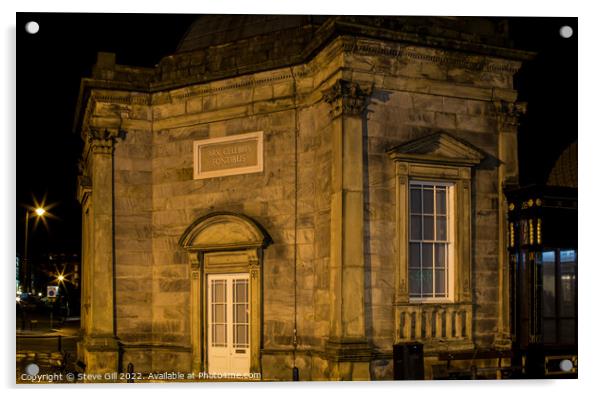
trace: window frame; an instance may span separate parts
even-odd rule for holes
[[[453,229],[455,245],[454,254],[454,273],[453,278],[454,290],[448,301],[453,303],[472,304],[471,281],[472,239],[472,213],[471,192],[473,181],[473,167],[477,166],[486,158],[486,154],[479,148],[446,132],[438,131],[403,143],[388,150],[388,154],[395,166],[396,186],[396,247],[397,259],[395,275],[395,306],[403,306],[410,303],[408,288],[408,264],[409,232],[408,211],[410,188],[410,181],[416,179],[427,181],[441,181],[455,184],[454,195],[455,224]]]
[[[404,159],[394,159],[396,168],[396,219],[397,229],[396,248],[397,252],[395,305],[431,303],[472,303],[471,282],[472,213],[471,198],[472,170],[468,164],[445,164],[403,161]],[[451,231],[454,243],[453,262],[453,268],[449,282],[453,287],[447,298],[409,298],[409,218],[410,184],[413,180],[427,182],[453,184],[454,188],[450,198],[453,203],[451,209],[454,213],[454,224]]]
[[[408,298],[410,303],[450,303],[454,302],[455,279],[455,244],[456,238],[454,230],[456,226],[455,212],[455,199],[456,183],[448,180],[432,180],[420,178],[410,178],[409,183],[407,203],[408,235],[406,248],[408,252],[407,257],[407,272]],[[411,208],[411,192],[413,186],[419,186],[446,187],[446,238],[444,243],[447,245],[445,264],[446,280],[446,292],[445,296],[435,296],[436,275],[434,263],[433,266],[433,288],[431,296],[425,296],[421,291],[422,296],[411,296],[410,289],[410,244],[418,242],[422,245],[425,242],[435,244],[442,242],[436,238],[436,221],[437,217],[436,206],[436,197],[433,202],[433,224],[434,228],[432,240],[425,240],[423,232],[423,238],[419,240],[412,239],[411,232],[411,219],[413,214]],[[421,214],[424,216],[424,207]],[[433,253],[433,261],[436,260]],[[422,206],[424,201],[422,198]],[[436,194],[434,191],[434,198]]]

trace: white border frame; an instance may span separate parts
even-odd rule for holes
[[[263,131],[258,131],[254,132],[234,135],[223,137],[193,141],[193,179],[205,179],[226,176],[263,172]],[[257,139],[257,164],[252,166],[226,169],[222,170],[202,172],[200,168],[201,160],[201,155],[200,151],[203,146],[207,146],[215,144],[220,144],[230,142],[243,141]]]

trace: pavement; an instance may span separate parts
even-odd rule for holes
[[[78,317],[69,317],[60,321],[50,320],[49,316],[39,315],[29,315],[25,325],[25,329],[21,329],[22,323],[21,318],[17,318],[16,341],[16,383],[69,383],[65,377],[66,369],[72,365],[76,359],[77,341],[79,330],[80,322]]]

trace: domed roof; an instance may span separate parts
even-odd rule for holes
[[[578,187],[578,167],[577,163],[578,157],[577,142],[574,142],[567,148],[562,153],[557,160],[548,177],[547,185],[552,186],[556,186],[576,188]]]
[[[313,25],[318,26],[328,17],[300,15],[203,15],[193,22],[177,48],[176,53],[195,51],[218,45],[234,42],[254,37]]]

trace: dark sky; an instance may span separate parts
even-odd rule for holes
[[[45,195],[47,203],[57,204],[51,211],[57,218],[48,220],[48,230],[42,225],[30,231],[29,256],[33,259],[41,253],[52,251],[79,252],[81,235],[80,208],[75,196],[77,161],[80,155],[81,143],[79,136],[71,132],[80,78],[90,75],[98,51],[115,52],[119,64],[153,66],[164,56],[172,53],[195,16],[168,14],[95,14],[17,13],[17,187],[16,229],[17,253],[23,250],[25,209],[22,205],[32,205],[34,196],[39,202]],[[577,18],[510,18],[511,33],[516,48],[536,51],[539,55],[518,73],[515,83],[520,95],[519,100],[528,101],[528,115],[519,129],[519,148],[521,181],[523,185],[545,182],[546,177],[555,160],[566,146],[577,139]],[[40,23],[40,31],[33,36],[25,32],[24,24],[32,20]],[[558,32],[562,25],[571,25],[575,33],[571,39],[561,38]]]

